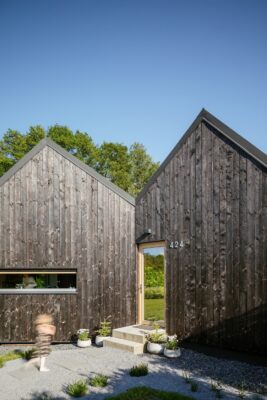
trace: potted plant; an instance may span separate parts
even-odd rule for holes
[[[91,344],[91,339],[89,334],[89,330],[87,329],[79,329],[77,333],[78,333],[78,337],[77,346],[80,347],[84,348],[85,347],[89,347]]]
[[[150,333],[149,332],[146,336],[147,341],[147,350],[149,353],[156,354],[161,354],[164,352],[164,348],[167,340],[166,335],[162,332],[159,331],[160,326],[156,324],[154,324],[154,328],[155,330]]]
[[[179,340],[177,339],[177,335],[175,335],[167,338],[167,341],[164,350],[164,355],[169,358],[176,358],[180,356],[181,355],[181,351],[179,347]]]
[[[111,322],[108,321],[109,316],[106,320],[105,318],[101,323],[100,321],[100,328],[96,331],[97,335],[95,339],[95,344],[100,347],[103,346],[103,342],[104,338],[110,336],[111,334]]]

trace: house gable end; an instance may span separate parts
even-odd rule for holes
[[[47,146],[51,148],[65,158],[94,178],[99,182],[108,188],[128,202],[133,205],[135,205],[135,201],[133,197],[123,190],[98,173],[92,168],[87,165],[74,156],[69,153],[64,149],[49,138],[44,138],[32,149],[21,159],[12,167],[0,178],[0,186],[4,184],[8,180],[30,160],[37,154]]]

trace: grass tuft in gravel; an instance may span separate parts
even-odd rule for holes
[[[79,380],[75,382],[72,382],[74,383],[68,385],[66,389],[67,394],[68,394],[73,397],[81,397],[85,395],[89,392],[88,387],[88,386],[85,380]]]
[[[151,388],[145,387],[137,387],[139,388],[134,388],[130,389],[125,392],[118,395],[114,397],[109,397],[105,399],[107,400],[161,400],[193,400],[193,398],[191,397],[185,396],[178,393],[177,393],[155,390]]]
[[[245,382],[243,380],[240,384],[240,385],[238,389],[238,397],[242,399],[244,399],[246,396],[247,386]]]
[[[100,375],[95,375],[94,377],[90,379],[90,385],[94,387],[103,387],[107,386],[108,382],[108,377],[104,375],[98,374]]]
[[[30,360],[31,359],[33,354],[35,350],[33,347],[32,349],[30,349],[23,351],[20,352],[22,358],[26,360]]]
[[[198,390],[198,384],[195,382],[191,382],[191,391],[193,392],[197,392]]]
[[[191,377],[190,373],[189,373],[185,371],[184,370],[182,375],[184,380],[187,384],[191,383]]]
[[[219,399],[220,398],[222,398],[222,392],[221,394],[222,387],[221,383],[217,381],[211,381],[210,386],[211,384],[211,390],[215,393],[215,397]]]
[[[129,373],[129,375],[135,377],[146,376],[148,373],[148,365],[143,363],[141,363],[141,364],[133,366],[130,370]]]

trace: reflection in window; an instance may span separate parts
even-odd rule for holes
[[[76,271],[22,271],[0,271],[0,289],[33,289],[76,289]]]

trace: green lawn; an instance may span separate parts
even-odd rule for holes
[[[139,388],[134,388],[130,389],[125,392],[114,397],[109,397],[106,399],[111,400],[193,400],[193,398],[182,395],[178,393],[168,392],[155,390],[147,387],[137,387]]]
[[[144,319],[147,320],[153,320],[157,321],[164,320],[164,300],[163,298],[161,299],[145,299],[144,302],[144,308],[145,312]]]

